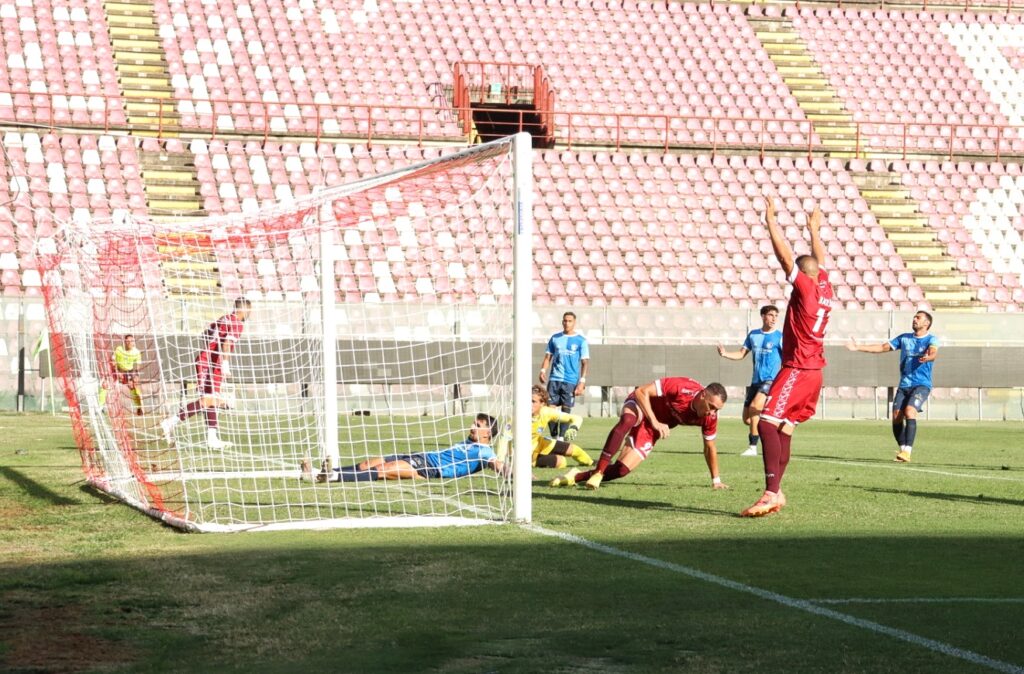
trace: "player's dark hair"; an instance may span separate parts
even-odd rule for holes
[[[134,338],[134,335],[130,333],[129,334],[125,334],[122,339],[123,339],[123,341],[128,339],[129,338]]]
[[[243,297],[235,299],[234,303],[234,307],[236,310],[241,309],[251,309],[252,304],[250,300],[246,298]]]
[[[771,312],[779,313],[778,307],[774,305],[764,305],[760,310],[760,314],[762,317]]]
[[[805,266],[809,261],[813,260],[817,264],[817,259],[812,255],[800,255],[795,259],[795,263],[797,267],[801,271],[805,273]]]
[[[540,397],[542,404],[546,405],[549,401],[549,396],[545,387],[538,385],[533,385],[531,391],[531,396],[536,395]]]
[[[498,421],[492,416],[485,413],[479,413],[476,417],[476,421],[487,421],[490,428],[492,441],[496,440],[498,433]]]
[[[707,385],[704,389],[707,395],[720,397],[723,403],[727,402],[728,395],[724,386],[719,383],[715,382]]]
[[[571,316],[575,319],[577,318],[576,314],[574,312],[570,311],[566,311],[562,316],[563,320],[566,316]]]
[[[920,314],[926,317],[928,321],[929,330],[932,326],[933,322],[933,318],[930,313],[926,311],[920,310],[915,313]]]

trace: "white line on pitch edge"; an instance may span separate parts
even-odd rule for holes
[[[811,601],[793,598],[678,564],[619,549],[614,547],[588,540],[570,533],[561,532],[530,524],[522,525],[524,529],[543,535],[574,543],[598,552],[639,562],[654,567],[678,573],[723,587],[748,594],[792,608],[891,637],[952,657],[1010,674],[1024,674],[1024,667],[991,658],[987,656],[875,622],[855,617],[816,604]]]
[[[807,601],[816,604],[895,604],[930,603],[940,604],[949,603],[1011,604],[1024,604],[1024,598],[990,598],[968,597],[916,597],[914,598],[843,598],[821,599],[808,599]]]
[[[803,461],[809,461],[842,465],[899,470],[903,472],[914,472],[934,474],[943,476],[1014,482],[1019,483],[1024,482],[1024,479],[1013,477],[1007,477],[992,475],[985,475],[969,473],[957,473],[907,466],[903,464],[880,464],[869,462],[864,462],[794,456],[791,458]]]

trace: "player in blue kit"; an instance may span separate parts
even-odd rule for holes
[[[539,382],[546,385],[549,399],[548,405],[561,408],[564,413],[571,413],[575,403],[575,397],[583,394],[589,362],[589,348],[586,338],[581,334],[575,332],[576,316],[573,312],[564,312],[562,320],[563,331],[555,334],[549,339],[545,355],[540,369]],[[563,439],[569,424],[552,422],[549,429],[553,437]],[[547,371],[550,365],[550,377]]]
[[[332,468],[326,460],[315,478],[315,482],[358,482],[393,479],[448,478],[464,477],[480,471],[486,467],[499,472],[507,472],[508,468],[497,456],[491,445],[492,438],[497,432],[497,420],[486,414],[478,414],[466,440],[455,444],[445,449],[436,451],[373,457],[355,465]],[[310,460],[304,460],[301,467],[301,480],[312,480]]]
[[[721,357],[732,360],[741,360],[749,353],[753,353],[753,370],[751,384],[747,387],[744,401],[743,422],[749,426],[748,437],[748,448],[740,454],[748,457],[757,456],[757,447],[759,439],[758,428],[760,414],[772,384],[781,367],[782,333],[775,328],[780,313],[775,305],[766,305],[760,309],[762,327],[749,332],[740,350],[736,351],[726,351],[722,345],[718,345],[718,352]]]
[[[898,389],[894,397],[892,412],[892,430],[898,445],[895,461],[909,464],[917,428],[917,415],[922,409],[932,389],[932,371],[939,344],[938,338],[929,333],[933,320],[929,312],[919,311],[912,318],[912,332],[902,334],[885,343],[859,346],[853,338],[847,345],[848,350],[871,353],[883,353],[895,350],[900,350],[900,379]]]

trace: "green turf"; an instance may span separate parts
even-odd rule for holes
[[[418,530],[363,530],[189,535],[164,526],[84,485],[66,418],[0,415],[0,655],[0,671],[63,671],[654,672],[661,671],[982,672],[984,666],[667,569],[600,552],[513,526]],[[737,457],[746,435],[738,420],[726,419],[720,434],[722,472],[730,491],[711,491],[696,429],[677,429],[633,475],[593,492],[543,487],[556,471],[537,470],[533,517],[539,526],[797,599],[875,601],[816,605],[1024,668],[1024,568],[1024,446],[1020,424],[921,422],[914,464],[896,465],[888,424],[871,422],[812,422],[798,431],[785,484],[790,504],[781,514],[758,521],[735,516],[761,492],[760,460]],[[588,420],[580,436],[585,448],[597,448],[609,426],[608,420]],[[893,602],[898,599],[957,600],[963,601]]]

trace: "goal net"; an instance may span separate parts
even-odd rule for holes
[[[202,531],[359,526],[422,526],[530,520],[529,418],[531,287],[531,191],[529,135],[519,135],[340,186],[246,216],[183,222],[124,220],[69,224],[38,247],[54,364],[63,385],[85,474],[93,485],[175,526]]]

